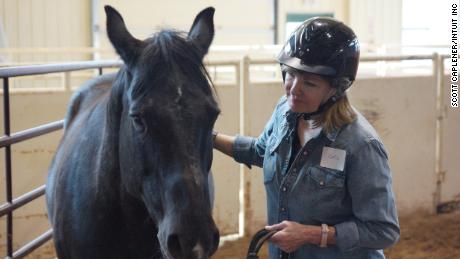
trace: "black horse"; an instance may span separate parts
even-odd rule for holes
[[[208,178],[212,160],[212,129],[219,112],[213,89],[203,63],[203,59],[214,37],[213,8],[207,8],[197,15],[188,35],[166,29],[143,41],[134,38],[127,30],[121,15],[112,7],[106,6],[108,37],[125,64],[116,75],[101,76],[88,82],[72,98],[65,121],[64,135],[50,168],[46,192],[48,210],[58,258],[152,258],[199,259],[208,258],[216,251],[219,239],[219,233],[212,218]]]

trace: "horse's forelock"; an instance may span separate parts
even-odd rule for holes
[[[132,90],[133,98],[142,97],[152,90],[152,84],[156,87],[187,85],[190,89],[184,89],[191,91],[202,90],[206,95],[214,97],[215,89],[202,61],[199,52],[198,48],[186,40],[186,34],[182,32],[170,30],[163,30],[152,37],[146,40],[146,46],[141,55],[140,61],[142,71],[138,74],[141,78],[136,79],[143,81],[136,84]]]

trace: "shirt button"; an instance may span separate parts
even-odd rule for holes
[[[298,170],[295,168],[293,168],[293,171],[296,172]]]
[[[324,186],[324,181],[320,181],[319,184],[322,186]]]
[[[285,212],[283,211],[287,210],[283,207],[281,209],[281,211]]]
[[[307,151],[304,151],[303,154],[305,157],[307,155]]]
[[[282,191],[285,192],[287,190],[286,187],[282,187]]]

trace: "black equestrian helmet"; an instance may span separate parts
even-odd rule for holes
[[[320,17],[316,17],[304,21],[291,35],[278,56],[279,63],[303,71],[325,76],[342,81],[340,85],[343,91],[350,86],[355,79],[358,67],[360,50],[358,40],[354,32],[345,24],[333,18]]]

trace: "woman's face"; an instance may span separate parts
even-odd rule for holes
[[[289,69],[286,73],[284,85],[288,102],[292,111],[298,113],[308,113],[315,112],[322,103],[326,102],[329,98],[335,94],[336,89],[332,88],[329,82],[321,76]]]

